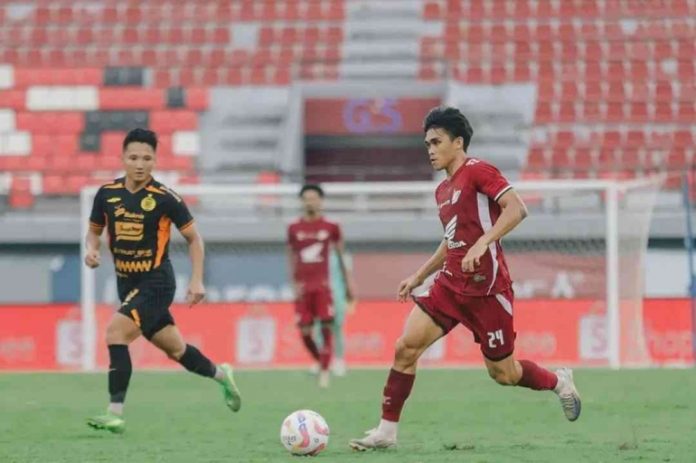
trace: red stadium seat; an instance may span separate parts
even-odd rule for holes
[[[634,148],[626,148],[619,152],[620,162],[620,168],[625,169],[636,170],[642,167],[643,160],[641,155],[642,151],[638,149]]]
[[[543,148],[532,148],[529,152],[527,159],[526,164],[529,169],[536,170],[545,170],[550,166],[550,161],[546,153]]]
[[[425,4],[424,10],[423,17],[428,20],[433,20],[440,19],[442,14],[441,7],[440,3],[434,2],[429,2]]]
[[[30,179],[26,177],[14,175],[12,181],[9,193],[9,204],[12,209],[30,209],[34,204],[34,197],[30,188]]]
[[[594,163],[595,155],[591,149],[585,148],[579,148],[581,149],[576,149],[574,157],[574,167],[577,169],[582,169],[587,170],[596,164]]]
[[[669,169],[681,170],[687,167],[687,158],[686,151],[681,148],[672,148],[668,154],[666,163],[666,167]]]

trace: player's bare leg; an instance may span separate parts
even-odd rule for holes
[[[316,374],[320,373],[321,368],[320,365],[320,353],[316,343],[314,339],[313,332],[313,323],[308,324],[300,324],[299,329],[303,344],[312,358],[313,358],[317,365],[316,370]],[[311,369],[309,370],[313,372],[315,370]]]
[[[407,319],[403,335],[396,343],[394,361],[385,386],[382,407],[382,419],[377,427],[366,432],[366,437],[351,440],[349,446],[355,450],[363,451],[369,449],[388,448],[396,445],[397,439],[398,422],[400,418],[401,411],[411,391],[414,382],[418,359],[429,346],[443,335],[443,330],[419,307],[415,305]]]
[[[330,371],[329,369],[331,362],[333,351],[333,337],[332,320],[330,320],[321,322],[322,341],[322,347],[319,353],[320,367],[318,382],[319,387],[326,388],[329,386],[330,376]]]
[[[166,353],[168,357],[179,363],[190,372],[213,379],[221,385],[226,404],[232,411],[237,412],[241,407],[241,396],[234,379],[231,366],[227,364],[216,365],[212,362],[195,347],[185,343],[179,329],[174,325],[167,325],[156,333],[149,341]]]
[[[502,385],[514,385],[537,390],[552,390],[558,395],[566,418],[571,421],[577,420],[581,411],[581,400],[573,381],[572,370],[565,368],[559,369],[554,373],[528,360],[515,361],[513,354],[501,361],[493,361],[486,358],[485,362],[490,376],[498,383]]]
[[[88,418],[87,424],[94,429],[105,430],[115,433],[121,433],[125,431],[125,421],[123,417],[124,402],[132,371],[132,366],[128,348],[128,345],[140,336],[140,330],[133,320],[120,313],[115,313],[107,326],[106,333],[106,341],[110,358],[108,378],[110,401],[106,414]]]

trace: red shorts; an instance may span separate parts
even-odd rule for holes
[[[512,307],[514,296],[512,289],[508,289],[501,293],[488,296],[466,296],[457,294],[437,282],[424,294],[413,298],[417,305],[423,310],[443,329],[446,334],[459,323],[467,327],[474,335],[475,342],[479,344],[483,355],[490,360],[495,361],[502,360],[513,353],[516,334],[513,327]]]
[[[333,321],[334,315],[332,303],[332,298],[330,289],[320,289],[303,292],[297,299],[295,305],[298,325],[310,325],[317,319],[327,322]]]

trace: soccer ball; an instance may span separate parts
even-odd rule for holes
[[[297,410],[286,417],[283,421],[280,432],[280,439],[285,448],[293,455],[302,455],[315,456],[325,449],[328,444],[330,431],[326,422],[322,416],[316,412],[309,410]]]

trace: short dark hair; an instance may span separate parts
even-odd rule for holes
[[[432,109],[427,115],[424,120],[424,133],[433,128],[440,128],[446,131],[449,135],[451,140],[462,137],[464,150],[468,148],[473,134],[473,130],[469,122],[458,108],[446,106],[439,106]]]
[[[122,147],[125,152],[128,145],[133,142],[137,142],[144,143],[149,145],[156,151],[158,143],[157,134],[153,131],[148,129],[140,128],[135,128],[128,133],[124,139]]]
[[[305,192],[308,191],[314,191],[318,193],[320,197],[324,198],[324,192],[320,185],[316,184],[307,184],[303,185],[300,191],[298,197],[302,197]]]

